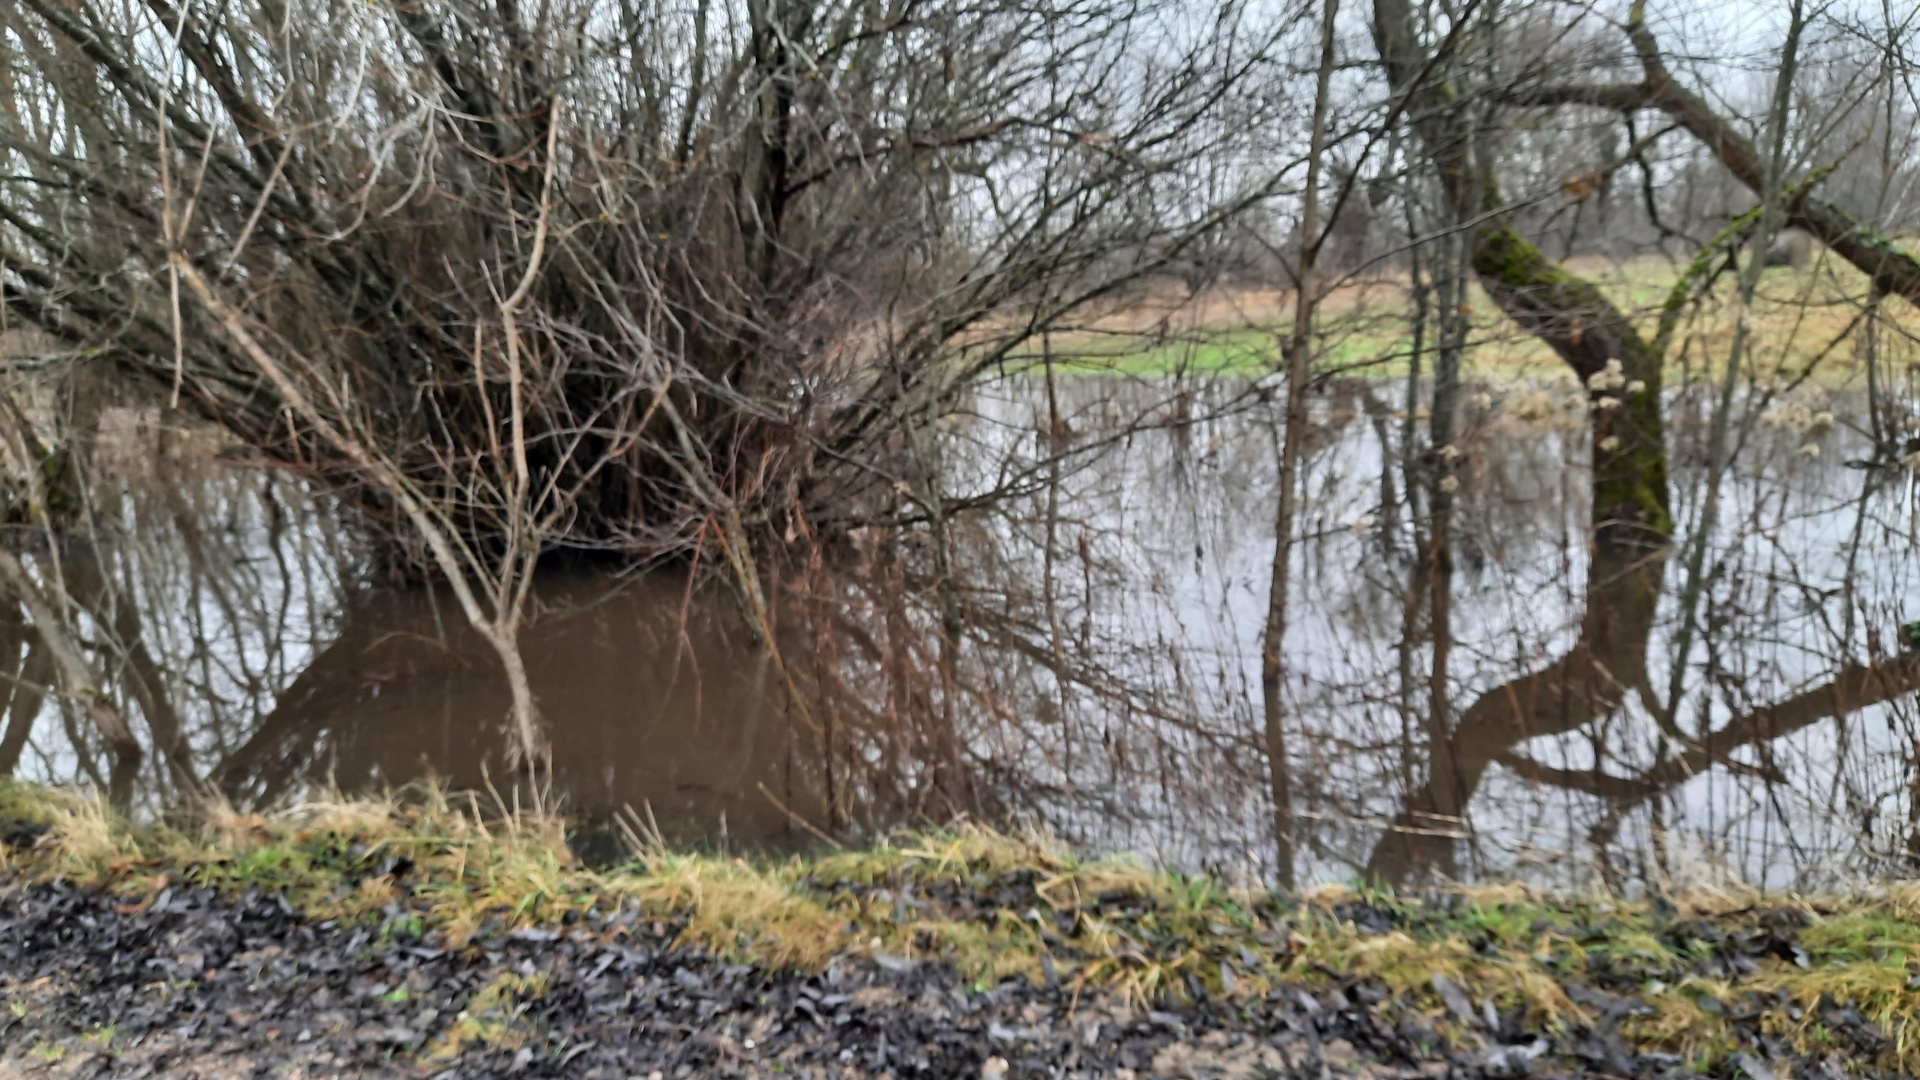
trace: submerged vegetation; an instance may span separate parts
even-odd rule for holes
[[[0,795],[12,887],[60,878],[121,897],[121,910],[143,909],[175,888],[210,886],[227,894],[278,895],[307,919],[378,930],[372,941],[424,938],[454,950],[512,933],[613,932],[639,918],[687,945],[764,970],[820,970],[839,959],[864,958],[886,967],[949,963],[979,991],[1013,979],[1151,1008],[1201,1000],[1253,1008],[1266,998],[1336,990],[1396,1011],[1443,1046],[1464,1045],[1506,1027],[1550,1033],[1604,1024],[1640,1053],[1663,1052],[1701,1069],[1792,1054],[1908,1073],[1920,1068],[1920,1044],[1904,1019],[1920,1006],[1920,888],[1897,885],[1830,899],[1709,892],[1631,900],[1607,895],[1551,896],[1516,887],[1439,889],[1411,895],[1361,888],[1324,888],[1294,896],[1146,867],[1127,858],[1079,859],[1042,834],[1014,835],[975,826],[894,834],[863,848],[773,859],[669,850],[629,829],[630,858],[614,866],[590,867],[571,854],[562,822],[550,816],[484,811],[485,801],[419,785],[382,799],[320,799],[268,816],[215,807],[173,824],[130,826],[93,794],[11,784]],[[541,979],[529,974],[487,984],[438,1051],[496,1036],[498,1006],[542,994]]]

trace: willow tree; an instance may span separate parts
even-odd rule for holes
[[[1790,171],[1781,148],[1794,69],[1788,62],[1778,76],[1766,148],[1675,76],[1638,0],[1617,27],[1635,78],[1568,79],[1583,69],[1546,50],[1500,52],[1487,44],[1498,36],[1489,12],[1469,3],[1435,24],[1408,0],[1373,0],[1372,32],[1380,67],[1418,146],[1419,169],[1437,186],[1469,244],[1471,268],[1485,292],[1513,323],[1555,352],[1586,388],[1590,405],[1593,561],[1588,568],[1582,619],[1573,646],[1547,665],[1488,690],[1430,727],[1429,771],[1366,864],[1369,875],[1399,880],[1423,866],[1453,869],[1451,831],[1496,763],[1540,782],[1611,799],[1619,809],[1652,800],[1740,750],[1908,693],[1920,685],[1920,659],[1911,654],[1839,665],[1824,682],[1694,733],[1677,724],[1711,512],[1696,526],[1684,601],[1686,612],[1662,688],[1648,677],[1650,649],[1674,531],[1661,391],[1667,356],[1684,309],[1742,249],[1754,248],[1742,279],[1743,297],[1751,300],[1767,241],[1778,226],[1801,228],[1867,277],[1873,302],[1890,295],[1920,303],[1920,264],[1894,241],[1819,195],[1832,163]],[[1631,133],[1635,116],[1653,114],[1669,124],[1604,163],[1601,175],[1639,161],[1657,139],[1684,133],[1757,203],[1696,247],[1650,322],[1643,322],[1528,238],[1501,182],[1502,127],[1508,119],[1539,119],[1557,109],[1615,118]],[[1678,749],[1638,775],[1548,767],[1520,749],[1531,738],[1568,734],[1615,714],[1636,696]],[[1737,338],[1720,399],[1711,472],[1725,468],[1720,438],[1741,356]],[[1576,200],[1591,195],[1595,178],[1577,177],[1565,189]],[[1587,70],[1607,74],[1616,61],[1602,48]],[[1436,655],[1443,655],[1451,629],[1435,617]],[[1797,4],[1786,51],[1793,56],[1803,24]],[[1875,464],[1890,461],[1900,451],[1879,445]]]
[[[1470,233],[1471,266],[1488,295],[1516,324],[1552,349],[1590,390],[1596,405],[1592,427],[1592,520],[1597,541],[1604,546],[1629,547],[1660,543],[1673,529],[1661,408],[1662,358],[1659,351],[1597,286],[1550,260],[1522,234],[1505,199],[1496,169],[1499,147],[1486,129],[1456,67],[1466,16],[1435,46],[1426,40],[1415,7],[1406,0],[1374,0],[1373,32],[1381,65],[1418,138],[1424,161],[1454,213]]]
[[[918,462],[918,433],[1031,336],[1078,306],[1156,272],[1270,187],[1251,172],[1210,188],[1196,160],[1228,160],[1266,121],[1257,89],[1275,37],[1226,0],[1200,21],[1170,3],[1116,6],[1082,0],[570,0],[532,5],[486,0],[141,0],[0,0],[0,283],[9,325],[34,324],[55,345],[22,362],[44,373],[86,369],[140,404],[176,409],[360,504],[396,561],[445,579],[521,685],[515,638],[535,563],[557,549],[642,561],[705,556],[731,570],[760,623],[769,622],[758,552],[865,524],[942,522],[945,496]],[[529,752],[538,738],[524,684],[514,709]]]

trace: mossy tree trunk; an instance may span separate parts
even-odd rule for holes
[[[1665,55],[1646,20],[1645,0],[1634,0],[1622,29],[1643,73],[1638,82],[1563,83],[1552,80],[1545,69],[1501,93],[1505,104],[1536,108],[1583,106],[1624,115],[1644,110],[1658,110],[1687,131],[1733,178],[1759,197],[1767,190],[1765,159],[1747,135],[1718,112],[1701,95],[1681,83],[1667,65]],[[1898,295],[1920,306],[1920,262],[1891,237],[1873,229],[1834,204],[1814,196],[1814,188],[1834,166],[1816,169],[1780,193],[1784,225],[1805,231],[1868,277],[1880,295]]]
[[[1551,261],[1519,233],[1505,209],[1496,178],[1474,135],[1472,116],[1452,83],[1444,75],[1445,65],[1424,45],[1410,0],[1375,0],[1373,30],[1381,61],[1405,108],[1440,186],[1463,219],[1474,221],[1472,268],[1493,301],[1522,328],[1552,348],[1587,386],[1592,399],[1593,526],[1597,543],[1610,550],[1658,545],[1671,534],[1666,452],[1661,415],[1661,352],[1638,333],[1631,321],[1591,283]]]
[[[1598,542],[1612,548],[1658,545],[1672,530],[1661,403],[1662,352],[1642,337],[1627,318],[1594,285],[1551,262],[1500,214],[1483,223],[1475,238],[1474,268],[1489,295],[1519,326],[1552,348],[1571,368],[1588,389],[1592,406],[1593,484],[1592,522]]]

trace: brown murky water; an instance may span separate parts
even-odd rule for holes
[[[591,812],[623,808],[650,809],[663,833],[681,840],[723,833],[752,842],[777,841],[792,831],[794,813],[810,822],[828,819],[812,756],[801,746],[775,669],[731,604],[661,575],[620,582],[574,575],[550,578],[541,589],[539,613],[521,642],[535,692],[550,725],[554,782],[572,805]],[[361,791],[433,775],[460,789],[506,788],[508,690],[497,661],[449,601],[424,589],[373,591],[346,604],[337,634],[300,671],[244,743],[222,761],[213,778],[224,788],[253,802],[270,803],[317,781]]]
[[[1595,561],[1585,549],[1580,419],[1565,390],[1520,384],[1483,388],[1469,406],[1451,619],[1435,626],[1413,550],[1397,416],[1358,383],[1329,394],[1316,415],[1291,653],[1290,752],[1305,878],[1525,877],[1553,884],[1720,876],[1787,886],[1906,871],[1920,852],[1920,676],[1896,629],[1920,615],[1913,472],[1846,468],[1864,444],[1857,396],[1753,406],[1706,559],[1699,634],[1677,658],[1686,562],[1680,553]],[[523,645],[553,745],[555,786],[578,813],[650,812],[670,837],[781,845],[966,811],[1046,823],[1079,843],[1256,874],[1269,858],[1257,650],[1272,546],[1273,415],[1254,386],[1080,379],[1059,387],[1074,454],[1043,466],[1043,397],[1030,381],[997,387],[942,433],[951,493],[1012,486],[1018,493],[955,523],[957,639],[927,589],[925,543],[856,538],[841,563],[787,582],[781,646],[806,706],[800,707],[722,583],[690,587],[682,569],[629,577],[554,574],[542,583]],[[64,560],[75,593],[116,641],[115,684],[158,748],[144,798],[160,806],[192,777],[265,805],[317,786],[370,789],[430,775],[473,789],[504,775],[507,695],[490,654],[432,592],[367,582],[349,528],[290,479],[175,452],[124,456],[121,483],[99,493],[100,539]],[[39,779],[99,781],[104,757],[72,715],[36,693],[49,664],[17,617],[0,625],[0,672],[11,676],[0,762]],[[1673,408],[1675,499],[1683,525],[1696,516],[1704,480],[1698,407]]]

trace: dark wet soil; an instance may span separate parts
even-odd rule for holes
[[[896,1076],[993,1079],[1066,1076],[1286,1077],[1690,1076],[1673,1057],[1633,1054],[1610,1027],[1632,1002],[1595,1000],[1600,1025],[1551,1035],[1523,1029],[1518,1017],[1478,1016],[1464,1046],[1445,1047],[1417,1011],[1376,985],[1350,982],[1281,991],[1251,1003],[1202,998],[1182,1006],[1139,1010],[1062,985],[970,987],[949,968],[885,957],[848,959],[819,974],[778,973],[730,963],[674,944],[675,926],[630,915],[591,918],[560,929],[489,935],[456,949],[417,933],[399,910],[386,926],[342,926],[305,920],[273,895],[224,896],[205,889],[173,888],[139,901],[58,883],[0,887],[0,1077],[527,1077]],[[1764,1058],[1744,1054],[1729,1070],[1774,1076]],[[1793,1076],[1821,1076],[1830,1063],[1794,1063]]]

